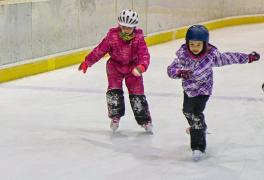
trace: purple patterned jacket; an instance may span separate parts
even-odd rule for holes
[[[181,69],[188,69],[194,72],[189,79],[182,79],[182,85],[185,92],[189,97],[194,97],[200,95],[211,95],[213,86],[213,72],[212,67],[218,67],[226,65],[235,64],[242,64],[248,62],[248,55],[243,53],[231,53],[233,52],[220,53],[217,48],[210,44],[208,46],[208,51],[202,56],[197,58],[192,55],[187,48],[186,44],[183,44],[180,49],[176,53],[176,57],[172,63],[167,69],[168,76],[173,79],[179,79],[178,70]]]

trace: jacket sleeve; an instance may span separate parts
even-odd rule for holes
[[[167,67],[167,73],[170,78],[174,79],[178,79],[181,77],[179,77],[177,72],[184,67],[184,63],[181,59],[180,57],[182,56],[183,50],[181,49],[176,52],[176,57],[172,63],[172,64]]]
[[[217,50],[215,50],[214,55],[213,61],[213,65],[214,67],[218,67],[226,65],[237,64],[242,64],[247,63],[249,59],[248,60],[248,55],[244,53],[233,52],[229,52],[221,53]]]
[[[143,34],[142,34],[139,39],[138,56],[139,64],[143,65],[145,68],[146,71],[150,63],[150,55],[148,49],[148,48],[144,39],[144,38]]]
[[[90,68],[94,63],[96,63],[98,61],[108,53],[110,49],[109,41],[108,38],[109,40],[108,34],[99,44],[99,45],[92,50],[86,57],[85,60],[87,63]]]

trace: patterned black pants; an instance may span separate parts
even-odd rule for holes
[[[210,96],[208,95],[201,95],[194,97],[188,97],[188,95],[184,92],[183,113],[185,116],[190,126],[190,139],[191,149],[194,150],[200,150],[204,152],[206,148],[206,132],[207,126],[205,122],[205,118],[203,112],[206,106],[206,104]]]

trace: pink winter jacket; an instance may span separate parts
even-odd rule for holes
[[[90,68],[94,64],[101,59],[106,53],[109,53],[110,57],[108,61],[108,66],[110,62],[111,66],[107,67],[114,67],[121,73],[126,74],[131,72],[133,68],[139,65],[143,65],[147,71],[150,61],[150,57],[147,46],[144,39],[143,31],[140,29],[135,29],[134,34],[135,32],[135,37],[130,42],[126,42],[120,38],[119,34],[121,30],[118,26],[115,28],[111,28],[105,37],[98,46],[93,49],[91,53],[86,56],[85,60]]]

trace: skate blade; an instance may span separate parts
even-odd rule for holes
[[[200,158],[196,158],[198,157],[194,158],[193,159],[194,162],[198,162],[202,159]]]
[[[112,133],[115,134],[116,134],[117,130],[118,129],[112,129]]]
[[[109,127],[112,129],[113,134],[115,134],[117,131],[118,127],[113,126]]]
[[[153,131],[145,131],[146,134],[153,135],[154,134]]]

